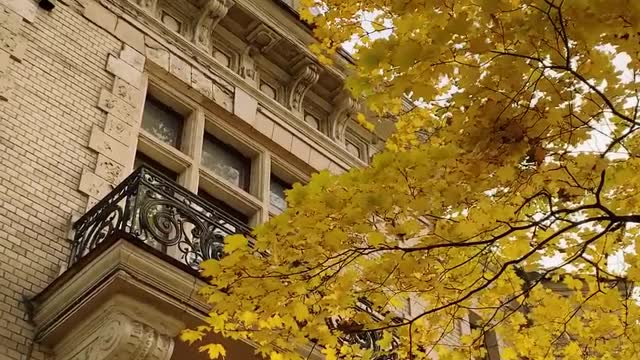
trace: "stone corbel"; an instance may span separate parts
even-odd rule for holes
[[[165,316],[150,313],[141,315],[132,313],[132,307],[141,312],[142,304],[117,296],[112,303],[101,309],[88,318],[85,324],[73,329],[65,341],[55,348],[56,360],[83,360],[87,359],[96,360],[124,359],[137,360],[170,360],[174,347],[174,339],[181,325],[172,320],[161,319]]]
[[[199,12],[200,16],[196,19],[194,27],[194,35],[193,40],[196,45],[204,49],[209,50],[211,49],[211,42],[214,28],[227,13],[230,7],[236,3],[232,0],[208,0]]]
[[[157,4],[157,0],[136,0],[137,5],[150,14],[155,14]]]
[[[328,132],[330,137],[340,143],[345,143],[345,136],[348,120],[357,112],[359,105],[346,91],[342,91],[335,96],[333,100],[333,110],[329,116],[328,123],[329,130]]]
[[[240,67],[239,72],[242,77],[248,82],[254,86],[257,86],[257,58],[259,55],[259,51],[256,47],[252,45],[248,45],[241,55],[240,62]]]
[[[299,113],[303,113],[303,100],[308,90],[318,81],[320,70],[319,66],[307,59],[303,59],[299,64],[294,67],[294,76],[287,87],[287,104],[289,108],[295,112]]]

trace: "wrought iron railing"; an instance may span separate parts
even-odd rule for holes
[[[143,166],[135,171],[74,224],[74,241],[69,263],[73,264],[114,234],[128,234],[140,241],[162,250],[175,246],[182,259],[188,266],[197,269],[201,261],[208,259],[219,259],[223,254],[223,239],[228,235],[240,233],[249,234],[249,227],[151,168]]]

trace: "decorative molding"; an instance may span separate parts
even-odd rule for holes
[[[266,25],[264,23],[260,23],[247,37],[247,41],[258,49],[262,54],[267,52],[283,38]]]
[[[139,6],[150,14],[155,14],[158,0],[136,0],[137,5]]]
[[[334,107],[332,112],[329,116],[328,123],[328,133],[329,137],[342,144],[345,144],[345,134],[348,121],[358,109],[358,104],[345,90],[335,95],[333,103]]]
[[[211,47],[213,32],[214,29],[219,22],[226,14],[231,6],[232,6],[236,3],[232,0],[208,0],[200,11],[200,16],[196,20],[194,26],[194,34],[193,41],[198,46],[209,51]]]
[[[295,74],[291,81],[287,87],[287,105],[290,109],[298,114],[303,114],[303,103],[305,95],[310,88],[319,80],[320,67],[310,59],[306,58],[302,58],[294,68]]]
[[[252,45],[248,45],[244,51],[241,56],[240,63],[240,75],[249,83],[255,87],[257,87],[257,67],[256,63],[257,61],[256,57],[259,56],[259,49]]]
[[[261,106],[274,115],[281,124],[300,136],[304,137],[315,147],[331,156],[343,167],[360,167],[366,164],[349,153],[344,148],[302,121],[286,107],[261,92],[257,87],[250,84],[237,73],[215,60],[209,53],[178,34],[165,28],[162,23],[151,15],[140,10],[138,6],[126,1],[106,0],[99,0],[101,4],[110,8],[128,21],[137,22],[146,28],[145,35],[145,41],[147,45],[147,60],[151,60],[153,54],[159,60],[166,60],[168,65],[169,52],[178,53],[185,57],[193,66],[212,78],[231,93],[235,92],[234,87],[245,92],[259,102]],[[235,0],[237,5],[246,0]],[[156,44],[150,47],[151,43]],[[214,82],[214,92],[216,87]]]

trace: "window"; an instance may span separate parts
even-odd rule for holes
[[[270,185],[270,205],[276,209],[280,211],[284,211],[287,206],[286,200],[285,191],[291,188],[291,185],[287,183],[279,178],[271,174]]]
[[[174,147],[179,149],[182,133],[184,120],[183,116],[152,97],[148,97],[145,102],[142,124],[142,128],[150,133],[161,141]]]
[[[201,189],[198,190],[198,195],[204,199],[207,203],[211,204],[214,208],[219,210],[224,213],[232,216],[236,220],[244,224],[248,224],[249,218],[245,214],[241,213],[234,209],[229,205],[211,195],[207,192]],[[235,229],[231,229],[229,230],[235,231]]]
[[[142,153],[138,152],[135,157],[134,162],[134,169],[136,169],[143,165],[153,169],[164,175],[173,181],[177,181],[178,177],[177,173],[169,169],[157,162]]]
[[[201,164],[206,168],[233,184],[247,191],[249,188],[249,182],[251,161],[236,150],[207,133],[205,133],[202,150],[202,157]]]

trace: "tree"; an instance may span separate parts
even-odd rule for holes
[[[640,358],[639,306],[632,287],[640,280],[640,121],[638,114],[640,83],[640,1],[629,0],[306,0],[306,5],[316,5],[316,16],[303,9],[302,16],[315,24],[315,35],[322,41],[313,47],[323,61],[330,61],[341,44],[353,41],[355,64],[347,81],[348,89],[379,117],[396,120],[396,132],[370,166],[335,177],[321,171],[305,186],[295,186],[288,194],[289,209],[255,231],[255,240],[236,236],[227,239],[225,259],[203,263],[203,276],[211,276],[211,285],[201,291],[214,306],[206,325],[183,334],[192,340],[208,332],[255,341],[261,353],[274,359],[305,358],[294,351],[304,344],[312,344],[330,359],[392,358],[421,360],[437,353],[440,359],[481,358],[482,333],[495,330],[501,342],[501,359],[597,359]],[[446,341],[471,314],[479,319],[473,331],[456,342]],[[401,100],[407,94],[416,106],[406,109]]]

